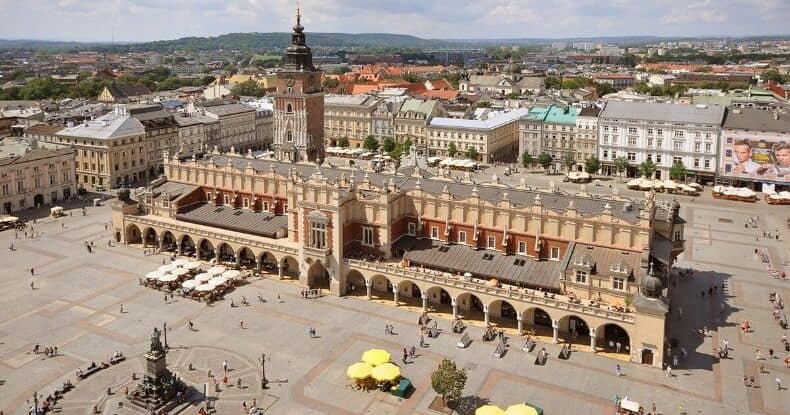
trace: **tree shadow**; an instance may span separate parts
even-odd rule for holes
[[[490,399],[476,396],[467,396],[460,398],[455,408],[455,412],[460,415],[474,415],[476,409],[481,406],[486,405],[490,403]]]

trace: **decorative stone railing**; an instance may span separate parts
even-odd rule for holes
[[[281,244],[264,241],[253,237],[246,237],[238,235],[230,235],[225,232],[218,232],[212,231],[195,226],[186,222],[175,222],[164,220],[154,218],[150,216],[131,216],[125,216],[126,221],[143,225],[155,226],[172,231],[176,231],[190,235],[192,237],[200,237],[209,239],[220,240],[224,242],[232,243],[251,248],[259,248],[268,251],[272,251],[297,256],[300,249]]]
[[[634,323],[634,315],[630,313],[619,312],[597,307],[574,303],[561,298],[553,298],[527,293],[520,289],[507,289],[489,286],[485,284],[465,280],[452,276],[438,275],[409,268],[405,268],[395,263],[384,263],[367,261],[355,259],[345,259],[346,263],[355,268],[399,276],[404,278],[424,281],[497,296],[502,298],[516,300],[566,310],[573,312],[630,323]]]

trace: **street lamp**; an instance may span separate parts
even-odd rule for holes
[[[163,324],[164,342],[164,347],[166,351],[169,348],[167,340],[167,325],[165,321]]]
[[[262,353],[260,358],[261,364],[261,371],[262,369],[261,376],[261,388],[264,389],[268,389],[268,380],[266,379],[265,370],[265,353]]]
[[[39,415],[38,402],[37,396],[37,392],[34,392],[33,394],[34,406],[34,413],[35,415]]]

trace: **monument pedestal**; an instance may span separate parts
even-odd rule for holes
[[[167,412],[178,405],[180,400],[186,398],[187,390],[186,385],[174,376],[166,367],[166,352],[159,341],[159,331],[155,328],[151,338],[151,349],[144,355],[145,361],[145,372],[141,380],[128,396],[129,402],[132,406],[156,413]]]

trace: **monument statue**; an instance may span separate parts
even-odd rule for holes
[[[160,337],[161,335],[159,329],[155,327],[154,328],[150,338],[150,352],[154,353],[155,352],[164,352],[164,348],[161,342]]]

